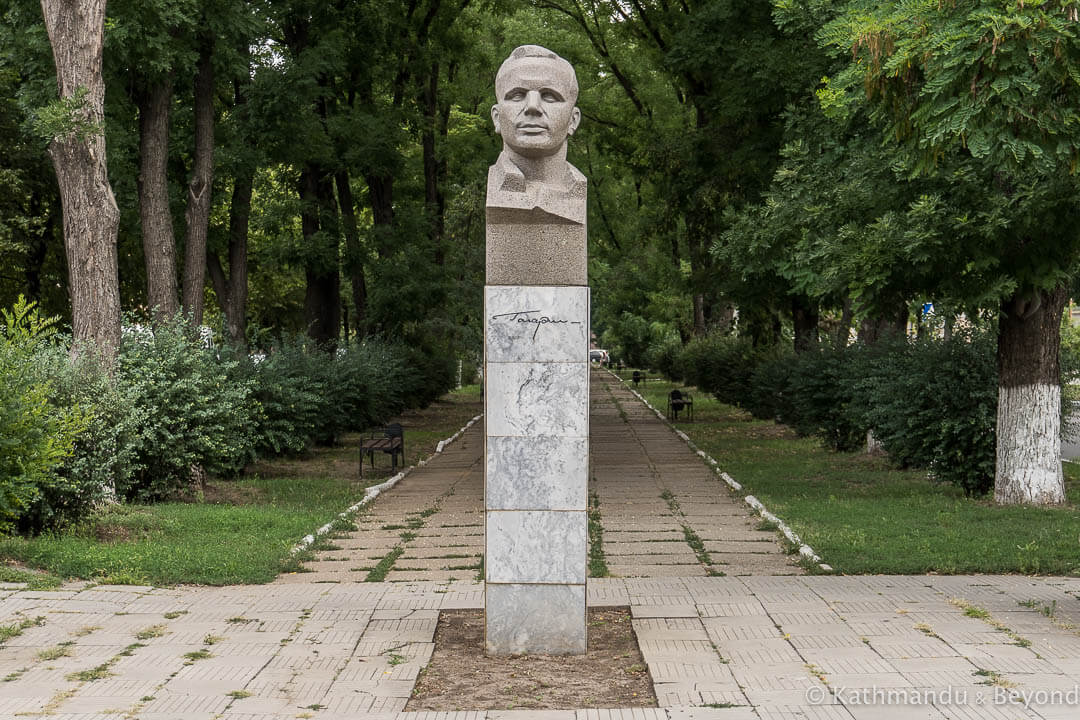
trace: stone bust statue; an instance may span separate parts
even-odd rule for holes
[[[489,209],[504,209],[515,215],[524,212],[563,222],[584,223],[586,180],[580,172],[566,161],[567,139],[578,127],[582,115],[576,104],[578,85],[573,66],[551,51],[537,45],[524,45],[515,49],[499,68],[495,83],[497,101],[491,110],[496,132],[503,138],[503,149],[496,163],[489,169],[487,205]]]

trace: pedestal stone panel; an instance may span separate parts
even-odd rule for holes
[[[543,436],[588,437],[588,377],[589,367],[587,363],[489,363],[485,380],[487,435],[531,437]]]
[[[487,510],[576,510],[587,506],[588,458],[587,438],[580,437],[536,436],[532,437],[489,436],[487,440],[485,497]],[[513,482],[505,482],[509,477]]]
[[[589,296],[587,287],[561,286],[485,287],[485,376],[486,440],[485,477],[486,547],[485,556],[487,649],[497,654],[545,653],[555,654],[584,652],[586,641],[584,628],[587,537],[588,430],[589,368],[588,358]],[[535,604],[537,596],[550,600]]]
[[[545,654],[584,654],[586,650],[586,585],[498,584],[488,584],[486,590],[486,606],[489,613],[493,607],[498,609],[498,617],[490,617],[487,626],[486,647],[489,654],[506,654],[505,648],[515,648],[518,654],[540,653]]]
[[[486,581],[490,583],[545,583],[584,584],[587,526],[586,511],[511,511],[487,512],[486,532],[488,553],[485,558]]]
[[[487,363],[515,362],[561,362],[588,363],[589,291],[588,287],[558,286],[489,286],[485,287],[485,315],[487,319],[485,341]]]

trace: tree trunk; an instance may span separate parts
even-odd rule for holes
[[[207,260],[209,273],[219,304],[224,314],[231,343],[236,347],[246,348],[246,310],[248,294],[247,271],[247,253],[248,231],[253,191],[253,171],[242,171],[235,180],[230,207],[229,264],[229,276],[225,276],[220,260],[215,253],[208,253]]]
[[[445,162],[439,162],[436,144],[437,135],[441,130],[441,115],[439,111],[438,96],[439,64],[435,61],[429,71],[429,80],[422,93],[424,116],[424,128],[421,139],[425,186],[425,202],[431,226],[431,235],[433,247],[433,260],[436,265],[441,266],[445,264],[445,252],[442,244],[445,224],[445,200],[441,189],[440,176],[445,170]]]
[[[1030,294],[1017,294],[1003,302],[999,322],[998,348],[999,392],[997,420],[995,499],[1000,504],[1050,505],[1063,503],[1065,499],[1060,450],[1060,429],[1061,395],[1059,353],[1061,316],[1067,299],[1067,288],[1061,287],[1051,291],[1036,291]]]
[[[28,234],[29,245],[26,260],[23,268],[28,297],[36,299],[42,298],[42,276],[45,262],[50,245],[55,238],[55,214],[52,207],[47,209],[42,197],[35,194],[30,199],[30,208],[32,217],[45,217],[45,225],[39,232]]]
[[[731,330],[736,321],[736,306],[724,300],[720,305],[712,320],[712,327],[721,332],[727,332]],[[684,345],[688,338],[684,338]],[[680,330],[680,336],[684,331]]]
[[[390,254],[389,240],[392,234],[394,215],[393,201],[394,179],[393,175],[379,175],[369,174],[365,176],[368,187],[368,192],[372,213],[373,228],[376,242],[376,252],[380,258],[387,258]]]
[[[229,307],[226,313],[227,325],[233,344],[240,347],[246,347],[246,317],[248,297],[248,238],[254,179],[254,168],[243,173],[235,181],[230,207],[229,278]]]
[[[336,215],[333,192],[329,178],[316,166],[307,164],[301,174],[301,192],[302,204],[301,217],[302,231],[307,247],[307,256],[305,260],[305,319],[310,337],[320,345],[330,349],[335,346],[340,325],[340,282],[337,234],[335,224]]]
[[[59,96],[65,101],[84,93],[74,118],[82,131],[52,138],[49,151],[56,173],[61,197],[72,309],[73,336],[77,354],[80,344],[91,344],[105,365],[112,367],[120,342],[120,307],[117,248],[119,212],[108,177],[103,123],[104,82],[101,74],[106,0],[42,0],[42,10],[56,65]]]
[[[703,294],[696,292],[693,296],[693,314],[694,320],[693,331],[694,337],[703,337],[706,333],[705,299]]]
[[[176,251],[169,197],[167,172],[170,108],[173,96],[172,78],[165,77],[153,82],[139,94],[140,168],[138,183],[139,208],[147,283],[147,302],[155,321],[168,320],[174,317],[179,309],[176,263]]]
[[[194,84],[195,145],[192,174],[189,184],[186,217],[187,224],[183,284],[183,309],[194,325],[202,325],[207,262],[207,242],[213,173],[214,127],[213,95],[214,83],[212,61],[213,41],[204,37],[200,51],[200,56]]]
[[[794,334],[794,351],[799,353],[815,349],[819,341],[819,315],[817,303],[804,295],[792,296],[792,310]]]
[[[849,340],[853,314],[853,304],[850,297],[845,296],[842,307],[840,322],[834,340],[837,348],[842,348],[847,347]]]
[[[362,338],[366,335],[367,293],[364,266],[363,250],[360,244],[359,235],[349,177],[347,171],[341,171],[336,174],[335,179],[346,244],[346,257],[345,268],[352,283],[352,297],[355,310],[353,321],[357,337]]]
[[[888,313],[878,314],[864,318],[860,326],[858,337],[859,341],[865,344],[871,344],[890,337],[898,337],[902,338],[906,336],[909,312],[907,306],[902,304],[897,306],[894,313]]]

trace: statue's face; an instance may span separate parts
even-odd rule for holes
[[[496,131],[503,137],[504,144],[524,157],[541,157],[554,154],[565,144],[567,136],[573,133],[580,121],[580,110],[575,106],[576,88],[571,68],[566,63],[543,57],[525,57],[506,64],[496,79],[497,104],[491,108]]]

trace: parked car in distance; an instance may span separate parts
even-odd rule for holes
[[[603,365],[606,365],[609,361],[609,355],[607,351],[602,349],[590,349],[589,354],[589,360],[593,362],[598,362]]]

